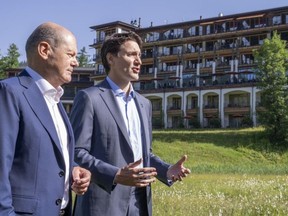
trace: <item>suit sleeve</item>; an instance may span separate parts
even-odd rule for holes
[[[150,101],[148,101],[148,103],[147,108],[148,108],[147,112],[148,114],[147,119],[149,119],[149,124],[148,122],[149,128],[149,136],[150,136],[149,140],[151,140],[150,146],[150,150],[149,154],[150,158],[150,163],[151,167],[155,167],[157,170],[157,179],[169,186],[172,186],[171,181],[168,181],[167,176],[167,172],[171,164],[167,163],[157,156],[153,154],[152,149],[152,106]]]
[[[0,215],[15,215],[13,206],[12,205],[12,198],[11,185],[9,179],[9,174],[12,167],[16,145],[18,130],[19,132],[19,111],[17,107],[16,97],[11,88],[4,83],[0,83],[0,171]]]
[[[88,93],[83,90],[79,91],[74,100],[73,108],[71,114],[71,123],[73,128],[75,139],[75,161],[81,166],[89,170],[92,174],[92,181],[97,184],[104,188],[107,192],[111,192],[114,187],[113,181],[116,174],[119,168],[109,164],[105,162],[94,157],[90,152],[92,144],[97,146],[97,143],[92,143],[92,139],[95,134],[93,134],[94,130],[94,105]],[[93,97],[97,97],[94,94]]]

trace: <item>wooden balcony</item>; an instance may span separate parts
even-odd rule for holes
[[[194,116],[198,114],[199,108],[192,108],[190,109],[186,109],[186,114],[190,116]]]
[[[203,108],[203,114],[218,114],[219,113],[219,109],[217,108]]]
[[[161,116],[161,110],[152,110],[152,116],[154,117]]]
[[[181,116],[182,112],[181,108],[176,108],[172,107],[167,109],[167,114],[171,116]]]
[[[233,107],[226,107],[224,108],[224,112],[228,114],[243,113],[249,113],[250,111],[250,106],[246,106],[240,107],[241,106],[237,106]]]

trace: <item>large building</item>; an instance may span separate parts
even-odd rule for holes
[[[96,36],[91,47],[95,48],[95,70],[94,79],[96,83],[105,78],[105,73],[100,56],[101,44],[106,36],[116,32],[134,31],[140,35],[144,42],[142,60],[143,64],[139,81],[134,83],[134,88],[151,101],[153,109],[153,127],[173,128],[184,127],[188,128],[195,127],[239,127],[245,125],[257,126],[257,112],[261,110],[260,104],[261,100],[261,92],[256,86],[255,72],[257,68],[253,57],[253,50],[258,49],[266,38],[271,38],[275,30],[281,35],[281,39],[288,41],[288,7],[282,7],[230,15],[219,14],[219,16],[205,19],[201,17],[197,20],[157,26],[141,27],[140,19],[129,24],[119,21],[94,26],[90,28],[95,30]]]

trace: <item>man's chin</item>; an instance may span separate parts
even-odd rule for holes
[[[134,74],[133,78],[132,76],[132,81],[134,81],[134,82],[139,80],[139,75],[138,74]]]
[[[66,83],[70,83],[72,81],[72,77],[70,76],[68,77],[66,77],[65,82]]]

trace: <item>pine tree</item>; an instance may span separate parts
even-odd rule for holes
[[[79,53],[78,51],[77,58],[79,64],[79,67],[88,67],[89,65],[89,61],[87,53],[85,47],[83,47],[80,51]]]
[[[2,79],[6,77],[6,70],[10,68],[17,68],[19,67],[19,63],[18,59],[20,55],[18,51],[18,49],[17,47],[13,42],[9,47],[7,51],[7,56],[0,56],[0,79]]]

